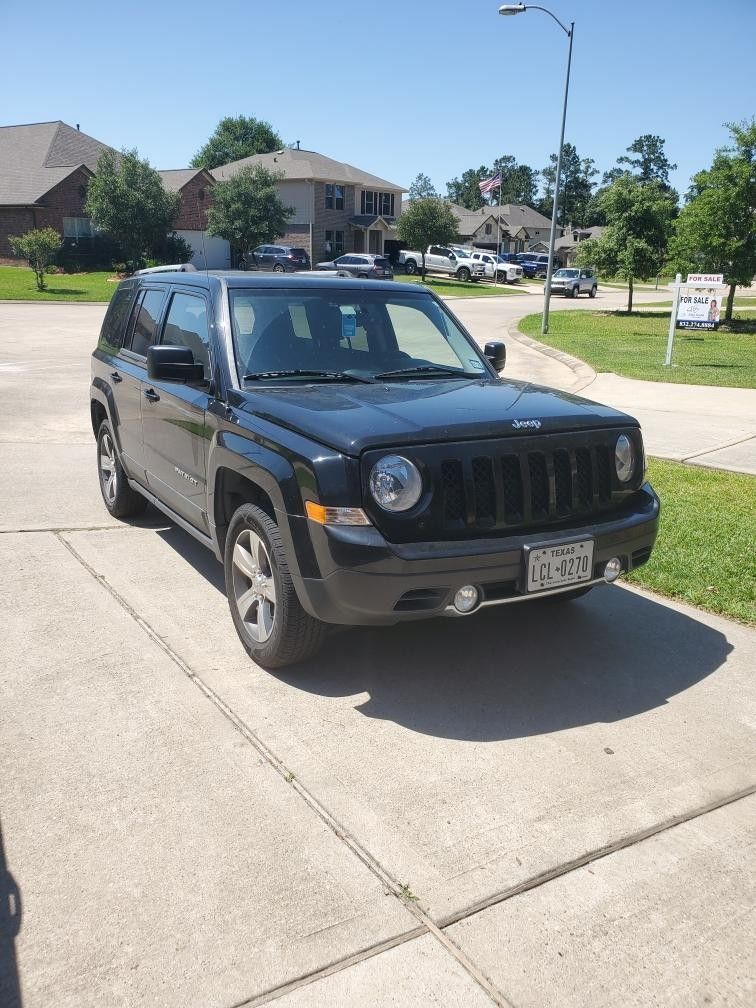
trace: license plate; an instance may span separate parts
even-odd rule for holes
[[[592,579],[594,543],[592,538],[575,542],[526,547],[527,592],[539,592],[567,585],[578,584]]]

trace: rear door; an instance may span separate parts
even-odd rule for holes
[[[161,344],[191,347],[196,362],[202,362],[204,369],[204,380],[191,384],[163,381],[146,383],[143,399],[142,419],[146,476],[149,489],[179,515],[204,532],[209,531],[206,509],[206,438],[210,435],[204,421],[209,400],[211,370],[209,326],[210,307],[204,292],[172,288],[160,339]]]
[[[124,342],[114,363],[115,369],[111,377],[118,408],[118,437],[120,444],[122,464],[129,475],[141,483],[145,483],[143,438],[142,431],[142,405],[146,376],[146,350],[155,340],[158,333],[166,298],[166,288],[159,286],[144,286],[139,292],[134,304]]]

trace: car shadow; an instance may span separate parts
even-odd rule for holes
[[[366,717],[393,721],[421,734],[471,741],[505,740],[544,734],[595,723],[614,723],[666,704],[670,698],[705,679],[723,664],[733,648],[724,634],[654,598],[615,586],[600,586],[581,599],[570,602],[541,601],[490,608],[468,617],[426,620],[389,627],[336,630],[323,648],[310,662],[269,673],[293,689],[329,698],[367,693],[369,697],[355,706]],[[209,551],[176,527],[157,532],[220,592],[225,592],[222,568]]]
[[[19,889],[7,866],[3,841],[2,826],[0,822],[0,1005],[4,1008],[21,1008],[22,1003],[20,983],[15,945],[15,939],[20,930],[22,913]]]

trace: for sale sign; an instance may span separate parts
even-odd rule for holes
[[[677,327],[683,329],[713,330],[717,328],[720,322],[721,296],[718,290],[708,290],[700,288],[683,288],[680,293],[677,317]]]
[[[701,284],[722,285],[723,281],[723,274],[688,274],[687,281],[688,284]]]

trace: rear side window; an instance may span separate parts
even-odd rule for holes
[[[164,291],[156,289],[146,289],[137,305],[133,329],[129,348],[134,353],[145,358],[148,347],[153,345],[164,299]]]
[[[164,344],[189,347],[194,355],[195,362],[203,364],[205,381],[210,379],[209,337],[206,300],[202,297],[178,292],[172,296],[161,341]]]
[[[99,349],[107,353],[117,354],[122,344],[128,321],[134,290],[133,284],[118,287],[112,298],[103,321],[98,344]]]

